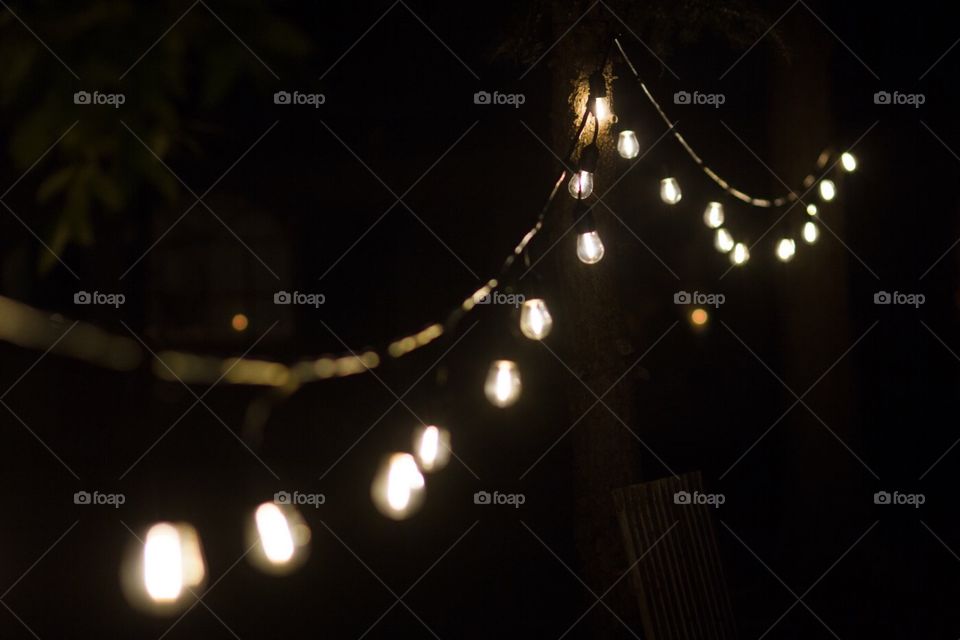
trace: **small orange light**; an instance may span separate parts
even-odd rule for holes
[[[241,313],[237,313],[232,317],[231,321],[231,325],[234,330],[238,332],[246,331],[249,325],[249,321],[246,315]]]
[[[690,315],[690,319],[693,324],[697,326],[703,326],[708,322],[709,318],[707,311],[701,308],[697,308],[692,311]]]

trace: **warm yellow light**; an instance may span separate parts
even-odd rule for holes
[[[825,179],[820,181],[819,186],[819,193],[822,200],[827,201],[832,201],[836,195],[836,184],[831,180]]]
[[[234,330],[238,332],[242,332],[246,330],[249,326],[249,322],[248,318],[245,314],[241,313],[237,313],[232,317],[231,321],[231,325]]]
[[[433,425],[429,425],[419,430],[415,436],[414,443],[414,450],[420,470],[427,472],[436,471],[446,466],[451,452],[450,445],[450,432]]]
[[[497,407],[504,408],[514,404],[519,398],[522,386],[519,371],[515,362],[508,360],[499,360],[492,362],[484,388],[488,400]]]
[[[819,237],[819,230],[816,224],[810,221],[809,221],[804,224],[802,231],[802,236],[805,242],[812,244],[816,243]]]
[[[723,205],[718,202],[709,202],[704,211],[703,218],[705,224],[710,228],[715,229],[720,227],[724,221],[724,212]]]
[[[743,243],[736,243],[733,248],[732,252],[730,253],[730,257],[732,264],[739,266],[744,264],[748,261],[750,256],[748,247]]]
[[[841,163],[845,171],[849,172],[853,172],[857,167],[857,161],[855,157],[852,153],[848,152],[843,152],[841,155]]]
[[[406,453],[395,453],[390,456],[375,477],[371,490],[371,495],[376,506],[385,515],[393,519],[399,520],[409,517],[422,503],[425,481],[413,456]]]
[[[672,205],[676,204],[682,199],[682,193],[679,184],[675,178],[669,177],[661,180],[660,191],[661,198],[664,203]]]
[[[600,261],[604,257],[605,249],[599,235],[596,231],[593,231],[585,233],[579,234],[577,240],[577,255],[581,262],[588,264],[594,264]]]
[[[595,106],[594,113],[599,123],[605,122],[611,115],[609,103],[609,98],[605,97],[599,97],[595,99]]]
[[[281,509],[274,502],[267,502],[260,505],[255,512],[255,521],[262,549],[265,557],[271,564],[284,564],[292,560],[295,550],[295,544],[288,520]]]
[[[717,229],[714,241],[714,245],[717,250],[723,253],[729,253],[734,247],[734,241],[732,236],[727,229],[721,227]]]
[[[811,216],[816,216],[818,213],[818,209],[816,205],[812,203],[807,205],[806,210],[807,214]]]
[[[572,197],[579,199],[586,199],[592,194],[594,187],[594,174],[588,171],[580,171],[573,174],[568,184],[568,190]]]
[[[543,299],[535,298],[529,300],[525,300],[521,308],[520,317],[520,328],[523,335],[532,340],[540,340],[546,337],[550,333],[553,323],[552,317]]]
[[[796,244],[794,240],[790,238],[781,238],[776,247],[776,254],[779,260],[783,262],[788,262],[793,259],[796,249]]]
[[[167,604],[175,602],[181,597],[183,590],[197,586],[203,581],[205,574],[205,567],[198,538],[194,529],[188,525],[178,525],[164,522],[153,525],[149,530],[144,543],[143,560],[143,571],[144,587],[150,599],[159,604]]]
[[[705,326],[709,319],[709,315],[707,311],[701,308],[697,308],[692,311],[690,315],[690,319],[691,323],[697,326]]]
[[[625,159],[633,159],[638,155],[640,149],[638,140],[634,131],[628,130],[624,130],[619,134],[617,148],[619,155]]]

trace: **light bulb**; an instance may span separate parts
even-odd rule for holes
[[[672,205],[676,204],[682,199],[682,193],[679,185],[676,179],[671,177],[661,179],[660,194],[661,198],[664,203]]]
[[[733,248],[732,252],[730,254],[731,263],[737,266],[742,265],[748,261],[750,256],[748,247],[743,243],[736,243]]]
[[[806,209],[806,213],[811,216],[816,216],[818,213],[818,209],[816,205],[812,203],[807,205]]]
[[[272,501],[263,503],[254,511],[253,528],[247,533],[250,544],[254,549],[250,556],[254,564],[265,571],[278,574],[286,573],[302,563],[310,537],[310,531],[297,510],[290,504]]]
[[[734,247],[734,241],[732,236],[727,229],[721,227],[717,229],[714,241],[714,245],[717,250],[723,253],[729,253]]]
[[[609,98],[605,97],[599,97],[595,99],[595,106],[594,113],[598,122],[601,123],[607,120],[610,115]]]
[[[532,340],[541,340],[549,334],[552,328],[553,320],[545,302],[542,299],[536,298],[535,299],[525,300],[521,308],[520,315],[520,328],[523,335]]]
[[[568,189],[572,197],[579,199],[586,199],[592,194],[594,186],[594,177],[592,172],[586,171],[580,171],[573,174],[568,184]]]
[[[819,187],[819,193],[822,200],[827,201],[832,201],[836,195],[836,187],[834,182],[828,179],[820,180]]]
[[[428,425],[417,431],[414,440],[414,452],[420,469],[425,472],[437,471],[446,466],[451,452],[450,445],[450,435],[448,431],[433,425]]]
[[[378,472],[371,487],[371,496],[377,508],[386,516],[396,520],[402,520],[413,514],[423,501],[425,481],[413,456],[407,453],[395,453],[388,457]]]
[[[857,167],[857,162],[856,158],[852,153],[848,152],[843,152],[841,155],[841,163],[845,171],[849,172],[853,172]]]
[[[577,255],[581,262],[588,264],[594,264],[600,261],[604,257],[605,249],[599,235],[596,231],[587,232],[579,234],[577,238]]]
[[[699,331],[704,329],[709,320],[709,313],[704,309],[699,307],[692,310],[689,316],[690,323],[695,330]]]
[[[630,130],[624,130],[619,135],[617,149],[620,156],[625,159],[634,159],[639,153],[639,143],[634,131]]]
[[[794,240],[790,238],[781,238],[776,247],[776,254],[779,260],[783,262],[788,262],[793,259],[796,249],[796,244]]]
[[[804,225],[802,229],[802,235],[805,242],[809,244],[812,244],[816,243],[819,237],[819,230],[816,224],[808,220]]]
[[[498,360],[493,362],[489,370],[484,390],[489,402],[498,407],[503,408],[513,405],[519,398],[521,391],[521,381],[519,371],[515,362],[508,360]]]
[[[718,228],[724,223],[724,212],[722,204],[718,202],[710,202],[706,207],[703,216],[704,223],[710,228]]]
[[[143,577],[145,590],[150,599],[157,604],[171,604],[180,599],[185,589],[191,589],[201,584],[205,576],[205,566],[198,536],[191,525],[163,522],[153,525],[148,531],[144,542],[143,557]]]

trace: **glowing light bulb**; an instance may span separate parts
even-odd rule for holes
[[[709,320],[709,314],[704,308],[697,308],[690,312],[690,320],[692,324],[698,327],[704,326]]]
[[[704,223],[710,228],[715,229],[721,227],[724,221],[724,212],[722,204],[717,202],[710,202],[706,207],[703,216]]]
[[[717,250],[723,253],[728,253],[734,249],[734,241],[732,236],[727,229],[721,227],[717,229],[714,241],[714,245]]]
[[[278,506],[271,502],[260,504],[255,513],[255,521],[263,551],[266,558],[271,564],[284,564],[291,560],[294,554],[295,548],[293,537],[286,517]]]
[[[599,97],[595,99],[595,104],[594,113],[598,122],[602,123],[608,119],[611,115],[609,103],[609,98],[605,97]]]
[[[547,336],[551,331],[553,322],[552,317],[545,303],[542,299],[536,298],[535,299],[525,300],[521,308],[520,317],[520,328],[523,335],[532,340],[541,340]]]
[[[852,172],[856,170],[857,166],[857,162],[856,158],[852,153],[848,152],[843,152],[841,155],[841,164],[845,171]]]
[[[809,221],[804,224],[802,230],[802,236],[805,242],[812,245],[812,244],[816,243],[819,237],[819,229],[815,223]]]
[[[619,134],[617,148],[619,155],[625,159],[633,159],[638,155],[640,149],[638,140],[634,131],[630,130],[624,130]]]
[[[783,262],[788,262],[793,259],[796,249],[796,244],[794,240],[790,238],[781,238],[776,247],[776,254],[779,260]]]
[[[414,442],[414,453],[421,470],[427,472],[439,470],[446,466],[450,455],[450,432],[433,425],[421,428],[415,435]]]
[[[682,199],[682,193],[679,185],[676,179],[671,177],[661,179],[660,196],[664,203],[672,205],[676,204]]]
[[[521,391],[521,381],[519,371],[515,362],[508,360],[498,360],[493,362],[489,370],[484,389],[488,400],[497,407],[503,408],[513,405],[519,398]]]
[[[144,543],[143,560],[143,576],[146,593],[154,603],[163,604],[174,603],[182,596],[183,590],[198,586],[205,578],[205,567],[198,538],[194,529],[188,525],[179,525],[164,522],[153,525],[149,530]]]
[[[404,519],[413,514],[422,502],[425,485],[424,479],[413,456],[407,453],[395,453],[388,458],[376,476],[371,488],[371,495],[376,506],[386,516],[396,520]]]
[[[819,187],[819,193],[822,200],[827,201],[832,201],[836,195],[836,187],[834,182],[828,179],[820,180]]]
[[[301,564],[306,557],[311,533],[297,510],[287,501],[281,502],[275,501],[261,503],[255,511],[251,526],[247,529],[247,540],[252,552],[248,557],[255,566],[268,573],[279,574],[288,573]]]
[[[600,261],[604,257],[605,249],[599,235],[596,231],[592,231],[579,234],[577,240],[577,255],[581,262],[588,264],[594,264]]]
[[[580,171],[573,174],[568,184],[568,189],[572,197],[579,199],[586,199],[592,194],[594,186],[594,177],[592,172],[586,171]]]
[[[743,243],[736,243],[733,248],[732,252],[730,253],[730,257],[732,264],[739,266],[744,264],[748,261],[750,256],[748,247]]]
[[[812,203],[807,205],[806,209],[806,213],[811,216],[816,216],[818,213],[818,209],[816,205]]]

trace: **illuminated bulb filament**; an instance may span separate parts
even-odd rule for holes
[[[508,360],[497,360],[491,365],[485,385],[485,393],[489,401],[497,407],[504,408],[514,404],[519,398],[521,391],[521,381],[519,371],[515,362]]]
[[[813,244],[817,242],[819,235],[819,230],[816,224],[810,221],[809,221],[804,224],[802,231],[802,235],[805,242],[809,244]]]
[[[534,299],[526,300],[521,307],[520,320],[520,328],[523,335],[532,340],[540,340],[544,338],[549,334],[553,324],[552,317],[544,301],[538,298]]]
[[[705,209],[703,216],[704,223],[710,228],[717,229],[724,223],[724,212],[722,204],[717,202],[710,202]]]
[[[730,254],[731,263],[737,266],[742,265],[748,261],[750,256],[748,247],[743,243],[736,243],[733,248],[732,252]]]
[[[832,201],[836,195],[836,187],[834,182],[828,179],[820,180],[819,187],[819,193],[822,200],[827,201]]]
[[[634,159],[639,153],[639,143],[635,132],[630,130],[624,130],[619,135],[617,149],[620,156],[625,159]]]
[[[581,262],[588,264],[594,264],[600,261],[604,255],[605,249],[599,235],[596,231],[592,231],[578,235],[577,242],[577,255]]]
[[[679,185],[676,179],[671,177],[661,179],[660,195],[663,202],[672,205],[676,204],[682,199],[682,193]]]
[[[579,199],[586,199],[592,194],[594,186],[594,177],[592,172],[584,171],[579,171],[572,176],[568,184],[568,189],[572,197]]]
[[[783,262],[788,262],[793,259],[796,249],[796,244],[794,240],[790,238],[783,238],[779,240],[776,249],[776,254],[779,260]]]
[[[721,227],[717,229],[715,236],[714,245],[717,250],[723,253],[729,253],[734,247],[734,241],[732,236],[727,229]]]

